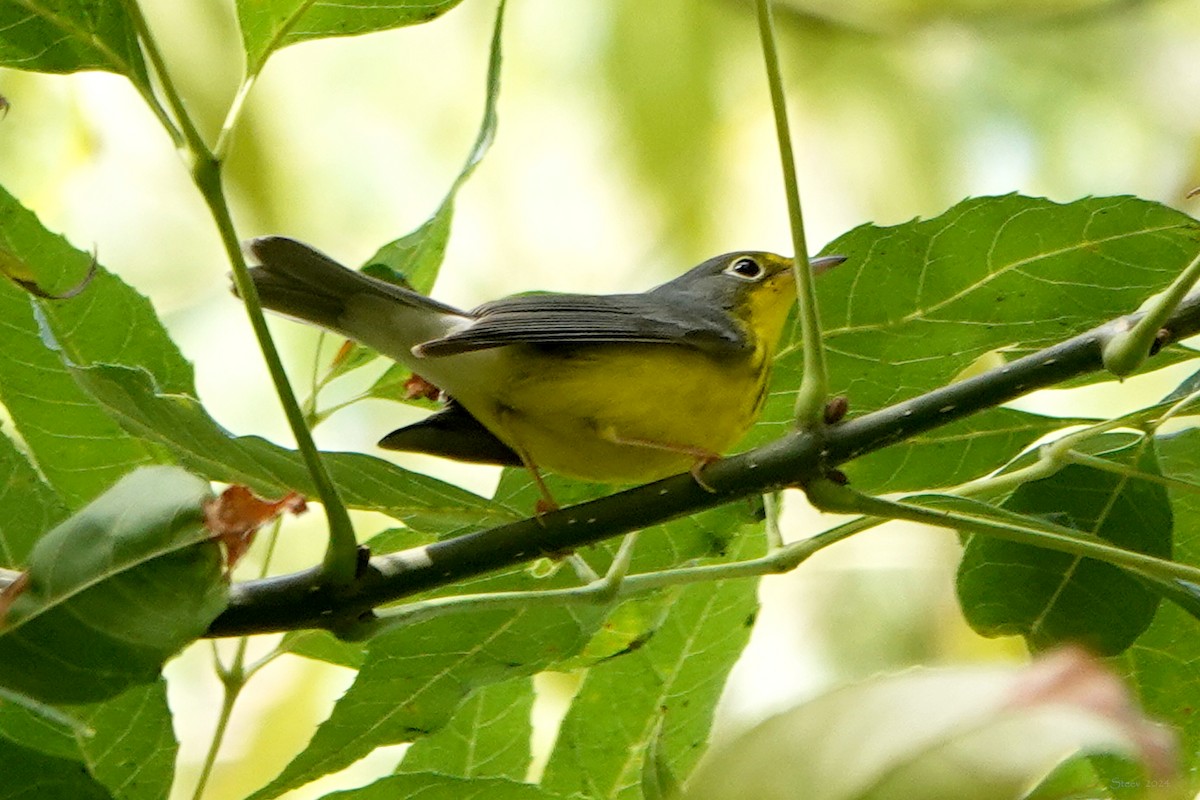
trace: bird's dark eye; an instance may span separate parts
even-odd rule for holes
[[[755,280],[762,276],[763,272],[762,266],[752,258],[742,257],[734,261],[726,271],[740,278],[747,280]]]

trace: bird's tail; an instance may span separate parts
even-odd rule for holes
[[[289,237],[269,236],[250,240],[246,249],[260,264],[249,271],[262,304],[267,309],[353,337],[358,333],[346,315],[347,303],[353,298],[361,296],[385,298],[390,302],[413,308],[460,316],[462,312],[397,284],[387,282],[346,267],[313,248]]]

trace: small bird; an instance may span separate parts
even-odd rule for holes
[[[790,259],[763,251],[734,252],[710,259],[671,281],[642,293],[601,295],[541,293],[510,296],[464,311],[344,266],[305,244],[285,237],[271,236],[251,240],[247,250],[260,264],[249,271],[265,308],[346,336],[406,365],[448,397],[447,406],[424,420],[391,433],[380,441],[380,447],[529,469],[543,496],[539,509],[557,508],[540,474],[541,469],[576,478],[607,483],[645,482],[689,470],[703,484],[699,470],[716,459],[751,427],[765,402],[770,367],[795,294]],[[838,255],[813,259],[813,272],[821,272],[846,260]]]

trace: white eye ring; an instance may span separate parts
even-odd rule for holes
[[[751,281],[758,281],[764,274],[764,269],[755,259],[743,256],[736,259],[724,272],[742,280]]]

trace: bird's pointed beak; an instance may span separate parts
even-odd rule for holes
[[[836,255],[824,256],[809,259],[810,266],[813,274],[820,274],[837,266],[848,260],[846,256]]]

